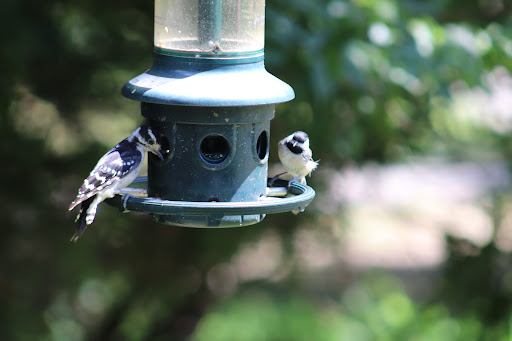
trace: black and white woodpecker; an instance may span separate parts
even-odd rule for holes
[[[124,188],[131,184],[138,175],[142,167],[146,152],[151,152],[163,160],[164,159],[162,154],[160,140],[148,125],[143,125],[135,130],[130,136],[119,143],[101,158],[81,186],[75,199],[69,206],[70,211],[81,203],[81,208],[76,220],[77,222],[77,228],[70,241],[77,241],[84,231],[86,227],[92,223],[95,217],[98,205],[107,198],[112,198]]]
[[[308,135],[302,131],[297,131],[290,135],[279,141],[278,146],[278,155],[281,162],[287,173],[291,175],[294,178],[289,182],[296,180],[305,185],[306,183],[306,175],[309,175],[318,166],[318,162],[312,159],[312,151],[310,148],[310,143]]]

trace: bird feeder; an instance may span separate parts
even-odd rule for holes
[[[130,196],[113,200],[113,204],[134,211],[150,212],[161,223],[194,227],[228,227],[249,225],[261,221],[265,214],[304,209],[312,200],[315,192],[307,186],[294,184],[286,191],[287,197],[275,196],[276,189],[267,188],[270,121],[274,116],[275,104],[293,99],[294,93],[291,87],[266,71],[264,67],[265,0],[156,0],[154,24],[154,62],[150,69],[124,85],[122,93],[125,97],[141,102],[141,113],[152,128],[161,134],[165,161],[148,155],[148,177],[137,180],[137,186],[147,187],[147,197],[142,198]]]

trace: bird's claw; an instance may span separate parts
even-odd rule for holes
[[[296,180],[300,177],[296,177],[292,178],[292,179],[288,181],[287,187],[289,188],[293,182],[299,182]]]
[[[288,182],[288,187],[287,185],[288,189],[294,181],[295,182],[297,183],[306,185],[306,182],[305,177],[298,176],[293,178]]]
[[[272,178],[269,180],[268,180],[267,184],[269,187],[273,187],[274,182],[279,179],[279,177],[287,173],[288,172],[282,172],[284,173],[280,173],[276,175]]]
[[[127,208],[127,202],[131,196],[131,195],[127,193],[128,194],[125,194],[123,201],[123,205],[124,211],[121,213],[126,213],[131,211]]]

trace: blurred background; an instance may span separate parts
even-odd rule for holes
[[[46,0],[3,0],[1,5],[0,94],[0,215],[0,340],[189,340],[193,341],[308,340],[512,340],[512,207],[510,162],[512,153],[512,3],[504,0],[266,0],[266,69],[295,88],[296,100],[276,106],[276,118],[272,121],[270,175],[278,172],[276,141],[298,129],[310,134],[314,158],[320,160],[320,167],[307,182],[318,192],[315,200],[302,215],[272,214],[259,224],[239,229],[191,229],[158,225],[145,215],[123,214],[111,206],[101,205],[95,221],[77,244],[70,243],[76,213],[66,211],[82,181],[102,155],[143,121],[139,104],[120,96],[121,85],[151,67],[153,44],[153,0]]]

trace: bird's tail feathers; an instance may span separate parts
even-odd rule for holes
[[[92,197],[88,199],[84,201],[83,201],[79,212],[75,221],[77,222],[77,227],[75,232],[71,238],[70,241],[75,242],[79,239],[85,230],[88,224],[87,223],[86,219],[88,214],[88,210],[94,198]]]
[[[311,160],[309,160],[306,166],[309,171],[308,175],[311,176],[311,172],[312,172],[318,167],[319,163],[320,160],[315,161]]]

